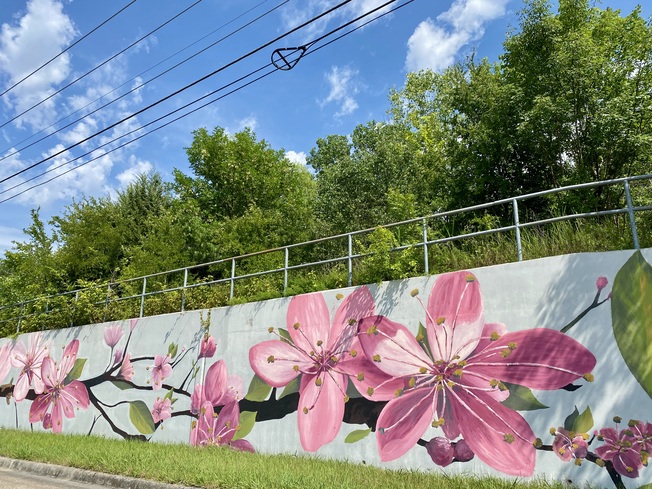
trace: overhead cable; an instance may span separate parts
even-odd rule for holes
[[[253,55],[297,31],[344,6],[353,0],[345,0],[307,21],[295,27],[247,53],[206,75],[139,110],[134,112],[118,121],[109,125],[93,134],[30,165],[1,179],[0,184],[50,160],[94,138],[119,125],[160,104],[167,100],[198,84]]]
[[[258,81],[277,71],[277,67],[240,86],[189,111],[173,119],[113,148],[51,178],[33,185],[7,198],[0,200],[0,204],[13,199],[33,189],[46,184],[130,144],[181,119]],[[42,173],[0,192],[1,195],[84,157],[121,139],[188,107],[265,69],[271,67],[272,62],[202,97],[148,123],[116,138],[80,156],[49,169]],[[295,65],[300,58],[311,55],[329,45],[373,22],[413,2],[415,0],[409,0],[367,21],[331,40],[307,52],[297,52],[296,57],[289,61]],[[391,0],[351,21],[308,43],[310,46],[353,24],[396,1]]]
[[[213,47],[248,27],[276,10],[291,0],[285,0],[238,28],[202,49],[162,72],[132,88],[128,91],[65,125],[29,144],[16,149],[9,148],[4,151],[10,151],[0,158],[0,162],[20,152],[41,142],[109,106],[173,70],[202,53]],[[80,111],[121,87],[137,78],[144,73],[152,69],[150,68],[125,83],[101,96],[94,101],[60,119],[57,123]],[[265,0],[246,12],[240,15],[222,26],[225,26],[241,17],[267,0]],[[48,127],[54,126],[56,122]],[[42,129],[39,133],[44,132]]]
[[[119,10],[90,31],[71,44],[62,51],[44,63],[27,75],[2,92],[0,96],[4,95],[36,73],[56,59],[68,51],[80,42],[89,36],[114,18],[136,2],[136,0],[132,0],[132,1]]]
[[[203,0],[197,0],[192,4],[168,20],[120,51],[107,59],[90,70],[48,96],[44,99],[17,115],[0,125],[0,129],[44,103],[63,91],[97,70],[122,54],[148,37],[176,19],[177,18],[191,9]]]

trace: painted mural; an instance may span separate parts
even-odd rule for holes
[[[245,439],[258,425],[273,433],[277,422],[285,429],[291,414],[301,449],[314,453],[329,445],[341,443],[343,424],[363,426],[348,433],[342,442],[353,453],[357,444],[372,443],[380,465],[407,458],[417,450],[424,451],[432,467],[485,466],[507,476],[530,477],[546,457],[554,457],[560,462],[604,474],[615,488],[641,487],[636,481],[652,479],[647,469],[652,444],[652,268],[641,252],[634,252],[612,277],[595,276],[592,296],[579,296],[571,317],[557,327],[514,328],[490,318],[477,273],[464,271],[442,275],[427,282],[428,290],[408,289],[385,305],[366,285],[335,295],[330,308],[324,292],[297,296],[283,302],[284,327],[252,323],[240,338],[257,338],[246,346],[249,358],[235,356],[228,347],[219,349],[209,311],[203,312],[185,347],[163,335],[161,343],[134,339],[144,319],[101,326],[101,349],[76,337],[56,346],[48,332],[24,335],[14,340],[0,340],[0,385],[0,391],[10,408],[0,412],[1,426],[26,423],[57,433],[68,430],[78,432],[109,432],[122,438],[157,441],[172,422],[172,438],[185,433],[185,440],[196,446],[225,445],[237,450],[255,451],[255,442]],[[615,351],[627,368],[612,373],[615,382],[631,377],[643,392],[648,418],[635,419],[627,412],[606,413],[603,402],[596,417],[588,400],[619,393],[590,391],[596,370],[611,360],[604,352]],[[614,337],[598,330],[602,343],[615,340],[615,349],[606,349],[598,355],[582,343],[587,334],[572,337],[581,328],[589,328],[595,315],[608,315]],[[544,398],[554,399],[555,417],[550,415]],[[541,432],[540,418],[554,423]],[[391,314],[403,307],[415,312]]]

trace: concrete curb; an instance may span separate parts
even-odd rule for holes
[[[35,473],[41,475],[81,482],[91,483],[111,487],[122,489],[194,489],[186,486],[164,483],[148,480],[102,473],[70,467],[0,457],[0,467]]]

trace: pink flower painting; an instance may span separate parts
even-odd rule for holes
[[[130,358],[130,353],[125,354],[118,372],[117,377],[123,380],[131,381],[134,375],[134,369],[131,363]]]
[[[66,377],[72,369],[75,363],[79,346],[79,340],[73,340],[66,348],[62,358],[57,366],[50,356],[45,357],[42,362],[41,371],[42,380],[44,385],[43,393],[36,398],[30,407],[29,418],[30,423],[42,422],[45,429],[51,427],[54,433],[62,432],[63,417],[74,418],[76,408],[86,409],[89,405],[89,396],[85,385],[76,379],[65,384]]]
[[[216,351],[216,344],[215,340],[213,336],[206,333],[202,339],[200,343],[200,350],[198,358],[209,358],[213,357]]]
[[[11,344],[7,343],[0,347],[0,384],[3,382],[11,367],[11,360],[10,356],[11,352]]]
[[[595,453],[603,460],[611,461],[615,470],[620,474],[626,477],[635,478],[639,476],[639,471],[643,466],[640,452],[634,445],[636,439],[630,429],[626,429],[619,431],[613,428],[602,428],[598,434],[598,439],[605,442],[603,445],[595,449]]]
[[[342,301],[331,324],[329,311],[321,292],[293,297],[289,305],[286,320],[290,339],[271,340],[254,345],[250,350],[249,357],[250,363],[256,374],[272,387],[283,387],[300,375],[298,425],[301,445],[305,450],[313,452],[334,439],[341,427],[347,396],[346,391],[350,377],[364,396],[376,391],[378,398],[392,394],[398,384],[374,367],[372,362],[364,357],[357,337],[358,322],[363,318],[374,313],[375,305],[368,287],[360,287]]]
[[[555,438],[552,446],[553,450],[561,460],[567,462],[572,459],[576,460],[586,458],[588,451],[588,444],[583,435],[572,433],[560,427],[555,431]]]
[[[13,367],[20,369],[19,375],[15,383],[13,391],[13,396],[16,402],[23,401],[32,385],[36,394],[41,394],[44,389],[44,385],[41,375],[41,368],[43,360],[48,354],[49,345],[42,342],[40,333],[35,333],[29,337],[29,348],[26,350],[24,345],[20,342],[16,343],[11,354],[11,363]]]
[[[503,325],[485,324],[480,284],[474,275],[467,271],[439,276],[430,295],[426,311],[426,338],[420,343],[406,327],[383,316],[368,317],[362,320],[360,326],[360,340],[365,354],[386,374],[403,381],[403,386],[382,410],[377,423],[377,441],[382,462],[397,459],[413,447],[430,427],[440,427],[448,440],[454,440],[461,435],[470,449],[481,460],[493,468],[509,475],[528,476],[533,473],[535,461],[535,436],[525,419],[517,412],[500,403],[507,395],[505,383],[516,384],[534,389],[558,389],[591,372],[596,362],[594,355],[573,339],[558,331],[537,329],[501,334],[505,329]],[[440,460],[444,463],[449,455],[445,454]]]
[[[169,364],[170,359],[169,355],[164,356],[160,355],[155,355],[155,364],[151,367],[152,369],[151,378],[152,390],[161,390],[163,380],[171,375],[173,370],[171,365]]]
[[[161,399],[162,398],[157,398],[154,403],[153,409],[151,410],[152,418],[155,423],[161,422],[171,417],[171,400],[167,398]]]
[[[106,344],[112,349],[114,348],[123,336],[123,331],[120,325],[115,325],[106,327],[104,331],[104,339]]]

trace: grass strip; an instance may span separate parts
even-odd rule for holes
[[[503,479],[470,475],[447,475],[433,466],[432,472],[427,473],[409,470],[390,470],[369,466],[305,456],[252,454],[240,452],[224,447],[197,448],[188,445],[133,442],[94,436],[72,435],[54,435],[50,433],[0,429],[0,456],[67,466],[107,473],[212,489],[266,489],[275,488],[294,489],[351,488],[374,487],[378,488],[487,489],[518,488],[539,489],[562,489],[567,487],[560,483],[551,483],[543,480]]]

